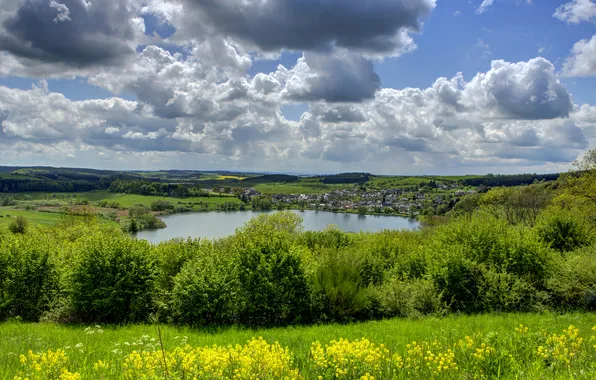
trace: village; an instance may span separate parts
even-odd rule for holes
[[[423,210],[431,208],[447,211],[463,196],[476,193],[475,189],[463,189],[460,184],[454,183],[450,184],[440,184],[435,188],[394,188],[374,190],[363,190],[361,186],[356,186],[335,190],[320,194],[263,194],[253,188],[245,189],[241,198],[250,200],[254,197],[265,198],[270,198],[273,207],[282,208],[294,208],[332,211],[357,212],[361,214],[399,214],[413,216],[421,214]]]

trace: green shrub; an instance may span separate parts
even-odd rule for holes
[[[540,239],[554,249],[561,252],[567,252],[589,244],[591,239],[588,229],[581,215],[567,211],[553,208],[545,212],[540,216],[537,228]]]
[[[561,310],[596,310],[596,245],[592,246],[568,253],[566,256],[561,258],[547,282],[547,286],[551,299],[551,305],[554,309]]]
[[[315,273],[313,281],[313,307],[315,314],[319,314],[319,319],[323,321],[336,321],[345,322],[364,319],[375,314],[373,308],[375,303],[373,287],[367,282],[363,280],[361,273],[363,258],[348,249],[338,251],[330,249],[321,252],[320,265]]]
[[[170,201],[164,200],[156,200],[150,204],[150,209],[153,211],[169,211],[174,210],[176,206],[172,203]]]
[[[398,278],[391,278],[377,289],[380,306],[384,317],[416,317],[440,312],[441,306],[439,297],[432,282],[426,279],[402,280]]]
[[[249,221],[237,234],[237,239],[234,243],[234,255],[237,259],[238,277],[242,307],[239,318],[241,323],[251,326],[276,325],[281,325],[303,321],[307,317],[309,301],[308,286],[300,255],[300,249],[293,244],[295,238],[294,234],[300,229],[301,218],[290,212],[280,212],[269,215],[262,215]]]
[[[299,237],[299,244],[307,246],[309,249],[313,250],[317,248],[335,248],[337,249],[348,246],[353,244],[352,234],[344,232],[336,226],[330,225],[322,231],[304,231]]]
[[[234,323],[238,314],[239,302],[238,296],[239,292],[237,272],[230,270],[230,263],[226,262],[215,256],[207,256],[198,258],[187,262],[179,273],[173,280],[174,284],[172,292],[171,305],[171,315],[174,322],[198,326],[223,325]]]
[[[157,277],[155,283],[156,291],[162,294],[162,298],[166,299],[172,290],[174,285],[174,277],[179,274],[183,266],[190,260],[212,250],[212,244],[209,240],[189,239],[185,240],[179,239],[175,239],[167,242],[163,242],[152,248],[155,254],[157,269]]]
[[[478,294],[480,309],[484,312],[526,312],[540,309],[545,296],[544,292],[540,292],[529,283],[515,274],[490,269],[483,271]]]
[[[441,300],[447,309],[453,312],[473,313],[482,311],[480,296],[480,292],[483,275],[481,265],[463,257],[460,252],[451,255],[432,275],[432,279],[435,287],[440,296]]]
[[[9,225],[9,227],[10,231],[16,234],[24,234],[29,226],[29,222],[27,218],[23,216],[17,216]]]
[[[152,299],[153,283],[155,279],[155,261],[152,256],[149,243],[120,236],[113,236],[96,233],[83,240],[78,247],[80,253],[72,272],[70,288],[73,314],[74,318],[83,322],[96,322],[113,323],[146,321],[153,308]]]
[[[18,237],[0,242],[0,321],[9,317],[20,317],[26,321],[38,321],[44,312],[48,311],[56,299],[59,289],[59,275],[51,252],[51,246],[45,238],[36,234],[36,236]]]
[[[452,251],[456,251],[458,255],[474,263],[512,273],[525,278],[532,283],[542,283],[547,276],[552,267],[553,255],[546,245],[541,242],[535,232],[528,227],[520,226],[513,226],[502,220],[496,219],[486,214],[480,213],[467,220],[461,218],[439,227],[430,236],[431,241],[427,244],[433,257],[434,265],[441,262],[446,248]]]

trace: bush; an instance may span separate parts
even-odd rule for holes
[[[416,317],[436,313],[441,310],[441,305],[439,297],[432,282],[426,279],[416,279],[408,281],[401,280],[397,278],[392,278],[378,288],[378,297],[381,309],[385,317]]]
[[[330,225],[322,231],[305,231],[301,234],[300,234],[298,243],[307,247],[312,250],[316,249],[320,247],[325,248],[336,248],[336,249],[352,245],[354,241],[351,234],[344,232],[334,225]]]
[[[483,271],[479,289],[480,309],[485,312],[525,312],[540,309],[545,296],[543,292],[540,292],[529,283],[523,279],[511,273],[491,269]]]
[[[155,282],[156,292],[162,294],[161,298],[164,302],[169,298],[169,294],[172,290],[174,286],[174,279],[180,272],[183,266],[189,261],[194,258],[202,255],[207,251],[212,250],[212,243],[209,241],[202,241],[198,239],[194,240],[190,239],[186,240],[179,239],[161,243],[154,247],[158,272],[158,274]]]
[[[159,200],[152,202],[150,205],[150,209],[153,211],[170,211],[175,209],[175,205],[172,203],[166,200]]]
[[[239,292],[237,274],[229,269],[230,263],[223,262],[215,256],[201,257],[187,262],[179,273],[174,279],[171,304],[172,321],[196,326],[225,325],[235,323],[238,312],[238,296]]]
[[[244,228],[238,231],[238,239],[234,245],[235,255],[237,259],[238,276],[242,307],[240,314],[240,322],[251,326],[274,325],[281,325],[303,321],[307,317],[309,292],[305,274],[301,261],[299,249],[294,246],[292,233],[299,229],[301,220],[298,216],[290,212],[282,212],[269,215],[262,215],[249,221]]]
[[[315,314],[320,315],[319,319],[323,321],[339,321],[344,322],[364,319],[375,313],[373,309],[373,298],[374,292],[372,286],[361,278],[362,258],[348,250],[337,251],[329,249],[321,253],[320,265],[315,273],[313,281],[313,307]]]
[[[43,238],[34,239],[28,236],[4,241],[0,246],[0,321],[10,317],[20,317],[26,321],[38,321],[44,312],[48,311],[55,300],[59,290],[59,277],[55,263],[52,257],[50,247]]]
[[[480,265],[463,257],[460,253],[455,253],[431,276],[441,300],[447,309],[453,312],[473,313],[482,311],[480,296],[480,292],[483,274]]]
[[[101,233],[96,233],[82,241],[79,246],[79,257],[73,269],[70,287],[72,306],[75,319],[85,322],[117,323],[146,321],[153,308],[152,299],[153,283],[156,277],[155,268],[155,261],[152,256],[148,242],[131,239],[124,236],[107,236]]]
[[[434,266],[442,262],[445,248],[457,252],[456,256],[467,259],[471,262],[513,273],[527,279],[531,282],[541,283],[546,277],[552,265],[553,256],[546,245],[540,242],[538,236],[530,228],[522,226],[512,226],[502,220],[496,219],[486,214],[479,214],[468,220],[460,219],[438,227],[431,236],[431,241],[427,244],[433,256]]]
[[[557,251],[563,252],[567,252],[589,244],[591,240],[586,224],[578,214],[563,210],[551,209],[541,215],[537,227],[538,234],[541,240]]]
[[[23,216],[18,216],[10,223],[9,227],[10,231],[16,234],[24,234],[28,228],[29,222],[27,218]]]
[[[563,259],[562,257],[547,282],[547,286],[551,299],[551,306],[555,309],[563,311],[570,310],[596,310],[596,259],[596,246],[592,246],[573,252],[568,253]]]

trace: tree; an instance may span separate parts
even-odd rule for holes
[[[592,149],[587,152],[581,160],[574,161],[573,166],[576,167],[569,172],[561,175],[560,180],[563,190],[564,196],[574,198],[583,202],[592,207],[596,207],[596,149]]]
[[[131,217],[129,227],[129,232],[134,233],[136,233],[138,230],[138,226],[136,221],[133,217],[132,219]]]

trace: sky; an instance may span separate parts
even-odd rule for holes
[[[594,0],[155,0],[1,0],[0,5],[0,165],[44,165],[128,170],[180,169],[320,173],[364,171],[379,174],[413,175],[420,174],[544,173],[565,171],[588,150],[596,147],[596,4]]]

